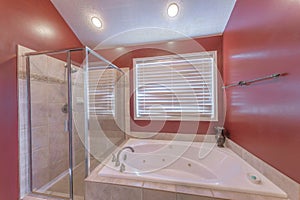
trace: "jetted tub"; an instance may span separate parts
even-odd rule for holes
[[[129,179],[175,184],[222,190],[270,196],[282,198],[287,198],[287,194],[270,181],[255,169],[228,148],[219,148],[214,143],[194,142],[155,140],[149,140],[129,139],[122,147],[130,146],[135,150],[131,153],[130,149],[124,149],[120,154],[120,166],[115,166],[115,162],[113,162],[112,156],[107,160],[104,166],[99,172],[100,176]],[[124,171],[120,173],[120,168],[123,163],[122,167]]]

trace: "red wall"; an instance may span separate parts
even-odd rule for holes
[[[105,51],[101,51],[100,53],[107,58],[116,65],[120,67],[129,67],[131,70],[133,66],[133,58],[149,57],[156,56],[168,55],[173,54],[179,54],[196,52],[205,51],[212,51],[217,50],[218,55],[218,67],[221,75],[222,73],[222,36],[211,36],[213,37],[200,38],[185,40],[181,40],[169,42],[155,44],[143,45],[128,47],[112,49]],[[130,102],[131,126],[132,131],[154,132],[175,133],[179,132],[184,133],[202,133],[202,134],[215,132],[212,128],[218,123],[213,122],[210,127],[210,122],[203,122],[181,121],[165,121],[133,120],[134,116],[134,97],[132,92]],[[220,100],[219,113],[220,123],[222,120],[222,107],[221,100],[222,98],[220,93]],[[131,93],[133,90],[133,82],[131,78]],[[130,76],[133,77],[132,69],[131,71]]]
[[[16,61],[17,43],[36,50],[49,50],[82,46],[77,38],[64,21],[50,2],[43,0],[0,0],[0,41],[0,114],[0,156],[1,160],[0,169],[0,200],[17,200],[19,195],[18,162],[18,118],[17,85],[17,70]]]
[[[223,45],[224,71],[225,83],[233,83],[238,81],[256,78],[274,73],[287,73],[287,75],[277,79],[257,83],[247,87],[238,87],[226,89],[227,99],[227,104],[226,127],[229,131],[233,140],[254,154],[290,177],[300,183],[300,161],[299,157],[300,147],[300,92],[299,88],[300,82],[300,1],[274,0],[238,0],[223,37],[224,42]]]

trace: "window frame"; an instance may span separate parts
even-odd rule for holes
[[[218,70],[217,53],[217,51],[204,51],[206,52],[201,52],[191,53],[172,55],[158,56],[138,58],[133,58],[133,75],[134,109],[134,120],[140,120],[169,121],[209,121],[214,122],[218,121],[218,87],[217,89],[218,82],[218,78],[217,74]],[[191,116],[187,116],[181,115],[168,117],[164,116],[138,116],[138,106],[137,97],[138,93],[137,86],[137,68],[138,62],[145,61],[154,60],[159,60],[177,58],[181,58],[188,61],[189,63],[188,57],[197,56],[206,56],[204,55],[211,56],[212,56],[213,60],[214,60],[212,68],[212,82],[213,86],[210,88],[214,91],[212,91],[213,99],[212,103],[213,109],[212,108],[213,113],[212,117],[197,115]]]

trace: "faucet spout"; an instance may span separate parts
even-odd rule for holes
[[[224,144],[226,139],[225,132],[225,128],[223,127],[215,127],[216,133],[216,137],[215,135],[217,142],[217,146],[220,147],[224,147]]]
[[[115,166],[120,166],[120,155],[124,150],[129,149],[132,151],[130,152],[134,152],[134,149],[132,147],[128,146],[125,146],[127,147],[122,148],[117,154],[115,162]]]

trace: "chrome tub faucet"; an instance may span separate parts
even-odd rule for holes
[[[120,171],[120,172],[124,172],[125,170],[125,166],[123,163],[122,166],[120,160],[120,155],[124,150],[129,149],[132,151],[130,152],[134,152],[134,149],[132,147],[128,146],[127,146],[125,147],[124,147],[120,150],[118,152],[116,157],[113,153],[112,163],[113,162],[115,162],[115,166],[118,167],[119,165],[120,167],[121,164]],[[127,157],[125,153],[123,160],[126,160]]]
[[[226,131],[224,127],[214,127],[216,131],[216,135],[215,137],[217,141],[217,146],[220,147],[224,147],[225,139],[226,141]]]

